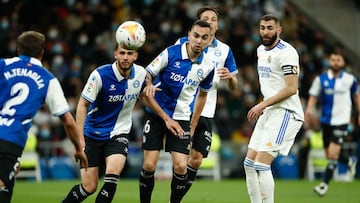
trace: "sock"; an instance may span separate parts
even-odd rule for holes
[[[3,203],[10,203],[11,201],[12,196],[13,192],[14,185],[15,181],[15,178],[12,178],[9,183],[5,186],[4,185],[1,189],[0,187],[0,202]]]
[[[329,183],[333,176],[334,170],[336,169],[337,165],[338,162],[335,160],[328,160],[328,162],[325,172],[323,179],[323,182],[327,184],[329,184]]]
[[[263,203],[273,203],[274,201],[274,189],[275,187],[274,180],[271,169],[271,166],[269,165],[257,162],[255,162],[254,165],[255,169],[258,171],[259,177],[259,184]]]
[[[176,174],[174,171],[171,184],[171,190],[170,203],[180,203],[181,199],[183,198],[187,191],[187,187],[186,186],[188,182],[187,175],[187,174],[182,175],[180,174]]]
[[[119,178],[119,175],[111,174],[106,174],[104,178],[104,184],[98,194],[96,199],[96,203],[110,203],[112,200],[115,194],[116,189]]]
[[[254,161],[246,157],[243,164],[244,164],[244,168],[246,176],[246,182],[247,186],[248,194],[252,203],[255,203],[262,202],[262,199],[260,191],[259,181],[258,172],[255,170],[254,165]]]
[[[81,185],[83,184],[78,184],[80,185],[75,185],[70,191],[66,197],[62,202],[63,203],[77,203],[81,202],[87,198],[88,196],[92,194],[92,193],[87,192],[83,186]]]
[[[156,172],[149,172],[144,169],[142,169],[139,179],[140,200],[141,203],[150,203],[151,201],[151,197],[154,186],[154,173]]]

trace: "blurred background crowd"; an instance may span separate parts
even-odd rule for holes
[[[262,98],[259,91],[256,64],[256,49],[260,42],[258,31],[258,22],[264,13],[273,13],[279,17],[283,26],[282,38],[294,45],[300,54],[301,73],[300,82],[300,95],[304,105],[308,97],[308,90],[314,77],[328,67],[327,52],[334,48],[341,50],[345,47],[340,43],[327,41],[326,34],[312,25],[306,16],[296,10],[294,6],[287,0],[210,0],[204,1],[186,0],[182,1],[174,0],[52,0],[48,1],[36,0],[24,0],[20,1],[0,0],[0,58],[16,56],[16,38],[22,31],[32,29],[45,33],[47,39],[46,50],[43,63],[61,82],[70,105],[74,113],[76,105],[86,79],[91,70],[102,64],[114,62],[113,51],[115,43],[114,33],[116,29],[124,20],[135,20],[143,24],[147,34],[147,41],[139,51],[138,64],[145,66],[166,47],[172,44],[180,37],[186,35],[192,23],[196,18],[196,12],[199,7],[206,5],[217,6],[221,15],[219,23],[217,38],[229,44],[234,54],[239,71],[238,77],[239,87],[233,91],[223,88],[219,90],[214,129],[220,136],[222,141],[242,144],[246,145],[251,134],[254,123],[249,123],[246,119],[246,112]],[[34,120],[34,126],[32,133],[36,134],[39,142],[39,153],[43,156],[58,156],[67,150],[60,147],[45,147],[40,143],[58,143],[65,139],[65,135],[57,119],[51,116],[45,106],[37,115]],[[135,142],[141,142],[143,108],[139,103],[133,112],[134,122],[131,140]],[[301,149],[306,138],[306,132],[312,127],[305,126],[298,136],[295,148]],[[350,134],[347,141],[356,143],[359,139],[358,126],[349,127]],[[359,76],[358,68],[352,66],[352,61],[348,61],[347,70]]]

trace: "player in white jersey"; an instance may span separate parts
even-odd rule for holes
[[[99,67],[91,73],[83,90],[77,106],[76,119],[80,131],[85,137],[85,152],[89,160],[89,168],[85,169],[81,167],[81,184],[78,184],[73,187],[63,201],[65,203],[81,202],[96,191],[98,184],[99,167],[105,166],[105,170],[104,183],[96,198],[96,202],[111,202],[116,191],[117,182],[124,167],[128,151],[129,135],[132,123],[132,111],[138,98],[142,98],[141,92],[145,83],[146,72],[144,68],[134,63],[138,56],[137,50],[127,50],[116,44],[114,54],[115,62],[111,64],[107,64]],[[152,105],[152,103],[143,102],[157,113],[162,111]],[[174,122],[169,125],[180,128],[182,127]],[[166,115],[163,111],[161,115]]]
[[[262,43],[257,49],[258,65],[258,73],[261,92],[263,96],[263,100],[249,110],[247,117],[249,121],[253,121],[257,120],[257,122],[250,140],[246,157],[244,163],[248,193],[252,203],[270,203],[274,202],[274,188],[275,184],[271,169],[271,164],[278,155],[288,155],[297,134],[303,123],[304,119],[303,111],[298,92],[299,68],[299,56],[294,47],[280,38],[281,28],[279,20],[273,14],[265,14],[260,21],[259,30]]]
[[[307,103],[307,107],[305,113],[306,123],[310,122],[311,117],[317,102],[321,103],[321,115],[320,120],[323,137],[323,141],[325,152],[328,162],[322,181],[319,185],[314,188],[314,192],[321,196],[325,195],[328,189],[328,185],[338,164],[338,161],[342,162],[348,165],[351,175],[355,175],[356,158],[345,156],[341,153],[341,149],[344,137],[348,135],[348,126],[351,120],[352,104],[352,98],[355,103],[358,110],[360,110],[360,95],[359,93],[358,82],[354,75],[347,72],[343,69],[345,66],[345,61],[344,56],[340,53],[332,52],[329,57],[329,63],[330,67],[328,71],[320,75],[315,78],[309,91],[310,96]],[[357,124],[360,125],[360,117],[358,117]]]
[[[145,119],[143,143],[144,157],[143,168],[139,177],[140,195],[140,203],[149,203],[151,200],[151,196],[154,185],[154,176],[161,148],[163,150],[163,141],[165,137],[165,152],[171,152],[173,163],[173,176],[171,184],[171,188],[170,203],[179,203],[186,191],[187,177],[187,161],[190,148],[190,137],[194,132],[196,126],[201,112],[206,101],[207,93],[211,88],[214,71],[214,64],[212,59],[202,52],[208,44],[211,36],[211,29],[210,24],[204,21],[199,20],[195,21],[191,29],[188,33],[189,41],[185,43],[171,46],[166,49],[151,62],[145,69],[149,72],[149,81],[152,77],[156,77],[153,84],[162,90],[155,93],[155,99],[165,112],[172,118],[180,123],[185,133],[175,134],[167,131],[165,127],[166,124],[151,112],[148,112]],[[193,113],[192,112],[191,105],[197,92],[198,88],[200,88],[196,101]]]
[[[38,110],[46,103],[49,108],[50,112],[61,119],[68,136],[75,147],[75,158],[80,160],[82,167],[87,168],[87,159],[83,149],[83,138],[78,130],[59,82],[41,63],[44,52],[45,44],[45,36],[38,32],[32,31],[28,31],[23,33],[17,38],[18,57],[9,58],[0,60],[0,85],[1,89],[0,104],[0,161],[1,165],[0,170],[0,202],[5,203],[10,202],[14,185],[14,177],[19,167],[18,159],[21,157],[27,138],[28,131],[32,124],[32,120]]]
[[[236,88],[238,83],[236,75],[238,71],[232,51],[229,46],[217,39],[215,35],[218,29],[218,24],[219,14],[216,8],[210,7],[202,7],[198,9],[197,14],[198,19],[208,22],[211,26],[211,39],[206,51],[207,55],[212,58],[215,63],[215,69],[212,88],[208,92],[206,103],[202,112],[192,140],[190,155],[187,168],[188,172],[188,181],[187,189],[190,189],[191,186],[196,177],[199,168],[203,159],[207,157],[209,152],[212,140],[212,125],[216,107],[217,97],[217,89],[220,84],[225,82],[228,88],[232,90]],[[189,40],[186,36],[177,40],[176,44],[180,43],[184,43]]]

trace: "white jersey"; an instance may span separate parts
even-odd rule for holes
[[[295,48],[287,42],[280,40],[276,46],[270,50],[266,50],[264,45],[260,45],[257,49],[258,63],[258,71],[259,79],[261,90],[262,95],[264,96],[264,100],[275,95],[285,86],[285,82],[284,77],[287,74],[299,74],[299,56]],[[283,108],[288,110],[294,113],[296,119],[303,121],[304,119],[304,114],[298,93],[296,93],[290,97],[268,108]]]

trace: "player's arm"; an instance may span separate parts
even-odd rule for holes
[[[289,74],[284,76],[284,79],[285,83],[284,88],[280,89],[275,95],[264,100],[258,104],[251,108],[247,115],[248,120],[251,121],[256,120],[262,113],[265,108],[269,106],[273,105],[282,101],[297,93],[298,89],[298,75],[296,74]]]
[[[62,121],[67,136],[71,141],[75,148],[75,151],[74,155],[76,160],[80,160],[83,167],[87,168],[88,162],[85,154],[83,150],[84,143],[83,142],[84,137],[80,134],[73,117],[69,111],[69,107],[64,95],[63,91],[59,82],[55,77],[54,79],[50,80],[45,102],[49,108],[50,112],[54,115],[59,117]]]
[[[305,114],[305,126],[309,126],[309,125],[311,121],[312,114],[315,108],[315,106],[317,102],[317,97],[313,95],[310,95],[307,102],[305,113],[304,116]]]
[[[62,121],[65,131],[68,136],[68,137],[73,144],[75,148],[74,156],[76,160],[76,161],[80,160],[81,166],[86,169],[87,169],[88,165],[88,161],[86,156],[83,150],[84,144],[84,139],[82,134],[80,134],[73,117],[70,112],[66,112],[66,113],[59,117]]]
[[[152,95],[149,95],[144,92],[145,90],[144,88],[144,90],[140,95],[139,100],[146,106],[151,109],[152,113],[153,112],[161,118],[163,119],[167,127],[173,134],[178,136],[181,137],[185,134],[185,132],[182,128],[179,123],[174,120],[162,109],[158,103],[154,98]]]
[[[91,103],[82,97],[80,97],[80,98],[77,105],[76,114],[76,123],[78,128],[81,135],[84,135],[84,125],[87,113],[87,110],[90,104]]]
[[[194,134],[195,129],[198,123],[198,121],[199,119],[204,106],[205,106],[207,96],[207,92],[200,89],[195,100],[194,110],[191,118],[190,125],[190,135],[193,136]]]
[[[237,88],[238,82],[236,74],[234,74],[230,73],[229,69],[225,67],[220,67],[222,68],[218,68],[217,73],[218,71],[219,78],[222,80],[226,80],[227,82],[227,86],[232,90]]]

